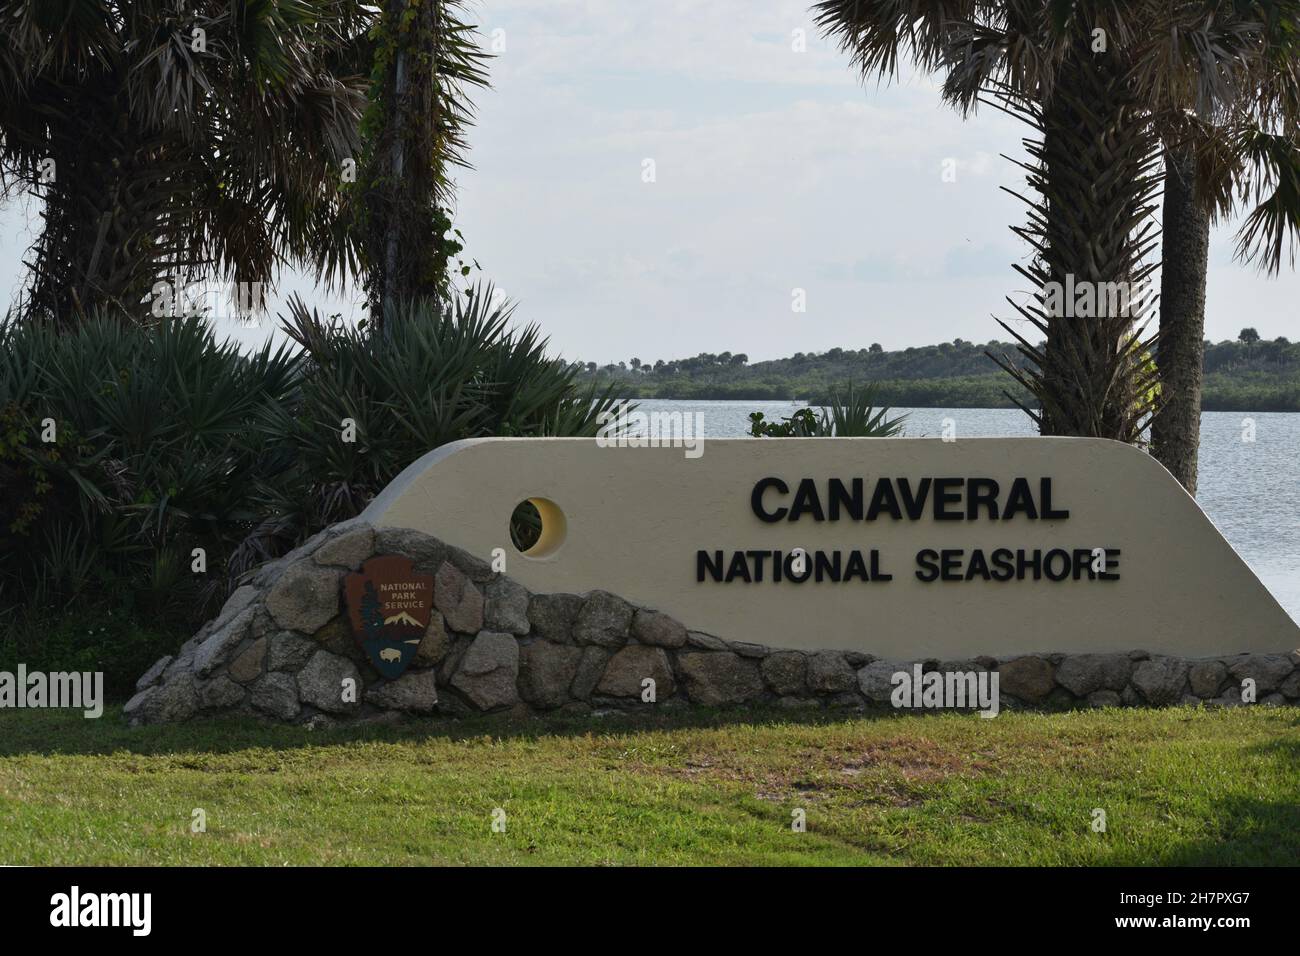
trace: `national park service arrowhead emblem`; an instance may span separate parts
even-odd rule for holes
[[[379,556],[366,561],[360,572],[347,575],[344,580],[344,596],[353,635],[379,673],[389,680],[399,677],[413,660],[430,620],[433,605],[434,575],[415,573],[411,559],[399,556]]]

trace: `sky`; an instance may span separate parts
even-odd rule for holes
[[[1020,159],[1025,128],[989,107],[964,120],[940,102],[934,80],[910,70],[895,83],[861,82],[845,55],[819,37],[805,0],[656,0],[478,0],[469,6],[485,46],[494,49],[491,89],[477,93],[478,122],[470,134],[472,170],[460,174],[456,222],[481,273],[516,304],[519,323],[537,323],[565,358],[600,362],[669,359],[709,352],[744,352],[754,360],[879,343],[889,350],[962,338],[977,342],[1009,338],[994,319],[1015,316],[1005,297],[1025,299],[1028,285],[1011,267],[1028,259],[1028,247],[1008,229],[1026,219],[1023,203],[998,187],[1023,190],[1024,174],[1001,154]],[[1234,225],[1226,222],[1212,234],[1206,335],[1217,342],[1253,325],[1264,338],[1300,338],[1300,279],[1290,270],[1273,280],[1232,259]],[[326,296],[307,275],[285,274],[270,301],[271,316],[252,329],[221,322],[222,330],[251,345],[273,335],[274,315],[293,291],[327,311],[360,318],[360,293]],[[0,209],[0,298],[9,302],[21,281],[20,255],[35,236],[30,202]]]

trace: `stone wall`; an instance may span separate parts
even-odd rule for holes
[[[124,711],[132,724],[186,720],[200,714],[236,714],[314,725],[385,718],[397,714],[457,716],[485,713],[588,713],[594,710],[771,705],[787,708],[889,709],[892,673],[913,668],[914,661],[885,661],[861,652],[780,650],[694,631],[654,609],[637,607],[611,593],[533,594],[477,557],[415,530],[373,527],[356,519],[333,526],[283,558],[263,567],[233,593],[222,610],[176,653],[158,661],[142,677]],[[922,663],[924,671],[998,671],[1002,708],[1198,704],[1240,707],[1242,680],[1254,678],[1260,705],[1300,704],[1300,651],[1191,660],[1135,651],[1125,654],[1048,654]],[[341,601],[341,579],[376,554],[409,556],[417,572],[434,574],[434,612],[410,668],[395,681],[381,679],[351,635]],[[644,678],[654,679],[656,702],[642,702]],[[357,692],[353,700],[344,699],[349,679]]]

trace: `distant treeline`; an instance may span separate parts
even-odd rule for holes
[[[1010,395],[1028,403],[1030,397],[988,358],[987,352],[1019,359],[1014,343],[993,341],[981,345],[957,339],[949,343],[886,352],[879,344],[861,350],[834,348],[822,353],[798,353],[788,358],[750,364],[745,353],[705,353],[686,359],[648,363],[638,358],[602,367],[593,362],[583,365],[583,378],[614,386],[622,397],[691,400],[803,400],[813,404],[824,404],[832,389],[842,389],[846,383],[875,382],[881,403],[902,407],[1015,407]],[[1213,411],[1300,411],[1300,345],[1284,338],[1262,341],[1246,340],[1207,343],[1202,408]]]

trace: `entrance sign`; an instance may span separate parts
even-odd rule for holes
[[[355,639],[380,674],[389,680],[398,678],[412,661],[429,623],[433,605],[434,575],[414,573],[412,560],[399,556],[381,556],[366,561],[360,572],[347,575],[344,579],[343,588],[349,623]]]
[[[373,524],[422,530],[489,560],[504,549],[508,575],[538,592],[610,591],[722,638],[793,649],[855,649],[891,659],[960,659],[982,654],[1145,650],[1187,657],[1286,651],[1300,646],[1300,630],[1190,497],[1160,464],[1136,448],[1108,440],[1073,438],[969,439],[894,439],[741,439],[708,441],[697,458],[670,447],[613,447],[588,439],[478,439],[445,445],[412,464],[377,497],[362,517]],[[530,500],[543,522],[539,540],[522,555],[510,544],[510,514]]]

